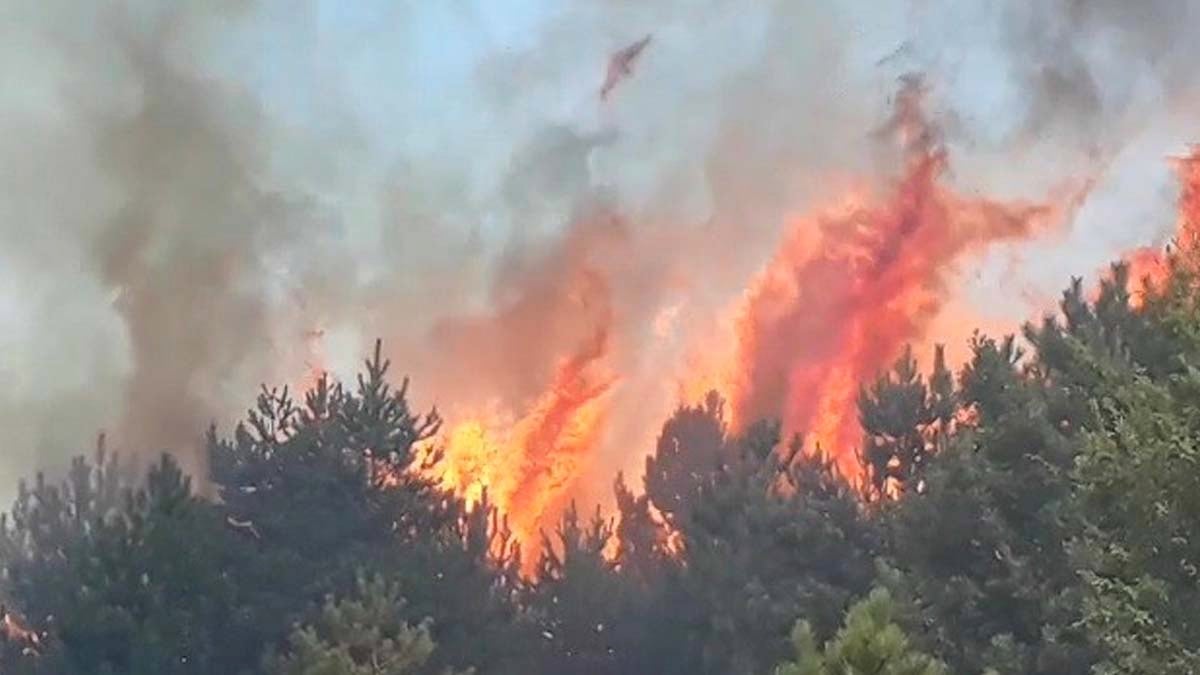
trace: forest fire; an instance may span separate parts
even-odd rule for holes
[[[485,497],[504,514],[515,538],[520,542],[535,543],[541,530],[549,530],[569,501],[574,483],[584,472],[603,434],[608,394],[617,381],[604,362],[609,355],[613,320],[610,293],[604,276],[580,259],[574,259],[553,273],[526,281],[517,303],[482,324],[530,340],[538,330],[543,337],[550,331],[548,315],[578,321],[565,326],[564,353],[551,365],[548,384],[521,409],[488,407],[455,411],[442,449],[444,459],[435,469],[441,482],[474,505]],[[475,346],[474,323],[446,328],[467,345]],[[582,252],[590,231],[585,227],[580,230],[580,240],[565,243],[566,251]],[[532,565],[536,546],[527,545],[525,565]],[[547,355],[535,352],[524,354],[531,362]],[[516,356],[501,352],[497,357],[508,360]]]
[[[841,471],[853,478],[859,472],[855,452],[861,438],[855,402],[860,384],[888,366],[906,344],[923,339],[926,327],[946,308],[955,274],[967,257],[998,241],[1026,238],[1066,221],[1086,190],[1073,190],[1042,203],[1005,203],[961,195],[942,182],[949,162],[937,128],[923,115],[923,85],[916,78],[904,80],[884,135],[902,149],[902,175],[883,193],[864,184],[814,214],[795,217],[771,261],[747,287],[732,323],[731,349],[715,357],[712,349],[679,382],[680,402],[694,402],[711,388],[730,398],[732,430],[761,418],[780,418],[786,434],[803,433],[808,449],[834,454]],[[541,532],[549,532],[588,474],[592,458],[604,446],[613,391],[621,374],[611,352],[613,336],[631,328],[616,319],[610,285],[612,270],[592,262],[596,252],[612,240],[611,229],[590,220],[575,228],[540,272],[518,282],[514,300],[491,316],[448,325],[442,334],[451,350],[470,362],[476,385],[490,371],[499,383],[519,380],[540,369],[547,372],[539,393],[522,399],[501,395],[502,410],[489,412],[486,406],[451,414],[439,479],[474,503],[486,495],[507,516],[514,535],[530,549]],[[657,336],[676,320],[678,305],[665,305],[649,319]],[[691,335],[684,339],[708,346],[712,335]]]
[[[1135,307],[1141,307],[1145,300],[1146,293],[1158,287],[1167,276],[1168,268],[1161,249],[1152,247],[1142,247],[1127,253],[1123,259],[1128,268],[1128,289],[1131,304]]]
[[[1200,145],[1187,156],[1173,159],[1173,163],[1180,188],[1176,226],[1171,245],[1174,250],[1181,253],[1196,253],[1200,244]],[[1132,304],[1136,307],[1144,303],[1146,294],[1161,288],[1170,272],[1165,250],[1157,247],[1142,247],[1124,254],[1123,259],[1128,267],[1128,288]]]
[[[909,79],[899,96],[889,130],[900,142],[906,153],[905,173],[886,195],[852,194],[841,207],[793,221],[788,239],[747,293],[738,323],[738,379],[733,393],[734,419],[745,423],[764,416],[781,416],[786,431],[805,433],[810,451],[818,447],[833,454],[843,472],[852,477],[859,471],[853,450],[861,439],[855,403],[859,385],[890,364],[906,343],[921,339],[928,324],[945,306],[953,273],[966,256],[993,242],[1028,237],[1064,220],[1083,195],[1075,194],[1043,204],[1006,203],[958,195],[939,181],[948,167],[946,150],[921,109],[922,90],[919,81]]]
[[[1175,159],[1174,164],[1180,185],[1180,194],[1178,202],[1178,217],[1175,236],[1175,245],[1180,251],[1193,252],[1200,248],[1200,146],[1194,146],[1191,153],[1185,157]]]
[[[916,78],[903,81],[892,118],[882,132],[903,151],[902,176],[883,193],[864,185],[839,199],[836,206],[790,220],[788,232],[769,264],[749,285],[730,320],[716,322],[732,330],[729,350],[712,349],[713,335],[684,336],[704,354],[679,381],[680,402],[693,403],[714,388],[731,400],[733,431],[760,418],[780,418],[786,433],[804,433],[809,451],[819,448],[834,455],[843,473],[854,478],[859,468],[854,454],[861,435],[855,404],[860,384],[888,366],[907,343],[921,340],[931,321],[946,309],[952,280],[967,257],[994,242],[1030,237],[1066,220],[1083,195],[1078,190],[1038,203],[1007,203],[959,195],[942,182],[949,161],[937,128],[923,115],[923,84]],[[612,238],[590,220],[572,229],[546,270],[520,281],[515,301],[492,316],[450,326],[444,333],[448,342],[460,341],[462,359],[478,359],[475,375],[495,372],[498,383],[533,372],[552,359],[542,390],[516,406],[511,396],[501,412],[488,413],[482,408],[451,416],[439,478],[472,502],[486,495],[506,515],[517,539],[528,544],[551,530],[587,475],[591,458],[605,445],[611,395],[621,374],[609,349],[612,337],[631,328],[614,318],[611,268],[593,264],[596,251]],[[647,319],[660,337],[674,324],[679,306],[667,303]],[[478,353],[499,349],[479,335],[508,347],[487,358]]]
[[[508,523],[519,542],[536,541],[539,530],[561,511],[572,482],[582,471],[588,457],[600,440],[605,412],[604,397],[614,383],[612,376],[603,373],[598,361],[605,355],[608,337],[602,329],[578,352],[560,364],[549,389],[535,402],[529,412],[506,430],[494,421],[473,418],[460,422],[450,431],[445,448],[445,465],[439,468],[444,484],[458,491],[472,504],[481,500],[486,489],[489,498],[508,518]]]
[[[35,0],[3,13],[0,205],[0,425],[5,431],[0,473],[0,675],[419,673],[566,675],[917,673],[1200,673],[1200,470],[1200,159],[1197,0],[1000,2],[417,2],[313,3]]]

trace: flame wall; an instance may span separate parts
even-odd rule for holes
[[[636,477],[658,427],[677,402],[715,386],[730,395],[738,422],[771,413],[829,447],[845,448],[856,432],[846,405],[857,379],[888,361],[900,344],[944,334],[959,342],[971,325],[1002,326],[1049,306],[1067,274],[1090,274],[1117,252],[1159,243],[1170,230],[1171,183],[1160,159],[1189,140],[1196,54],[1185,32],[1191,2],[1149,2],[1137,13],[1116,2],[1055,2],[987,9],[945,1],[894,4],[745,2],[421,3],[256,0],[198,5],[154,0],[95,3],[45,0],[15,4],[0,29],[0,141],[0,420],[7,432],[0,491],[35,468],[59,469],[102,428],[129,454],[174,449],[202,476],[201,431],[211,420],[229,426],[263,381],[304,384],[318,366],[348,377],[379,336],[400,372],[412,374],[416,404],[437,404],[450,419],[448,480],[471,494],[484,486],[513,512],[520,534],[530,538],[572,498],[605,501],[615,471]],[[597,95],[610,54],[649,32],[656,37],[605,102]],[[907,71],[924,71],[930,91],[924,101],[896,81]]]

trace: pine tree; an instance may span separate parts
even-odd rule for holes
[[[629,672],[622,659],[629,657],[623,646],[615,641],[622,631],[616,630],[619,623],[628,617],[626,609],[627,595],[614,563],[606,558],[605,552],[613,537],[612,523],[603,518],[598,509],[588,521],[582,521],[573,503],[563,515],[553,538],[544,535],[535,583],[529,589],[528,602],[537,615],[545,657],[541,664],[544,672],[594,674]]]
[[[245,598],[233,580],[246,561],[246,549],[232,537],[216,508],[192,495],[189,481],[168,455],[148,472],[143,488],[116,488],[115,465],[103,461],[95,468],[78,460],[66,485],[56,490],[40,480],[36,488],[19,496],[11,526],[6,527],[5,565],[11,584],[5,592],[31,625],[46,631],[47,654],[38,657],[36,672],[140,675],[236,672],[254,660],[262,645],[254,639],[254,626],[244,621]],[[113,506],[118,490],[122,495],[120,508]]]
[[[681,406],[664,424],[653,454],[646,459],[644,481],[645,491],[651,503],[670,525],[678,527],[682,521],[687,519],[699,496],[707,487],[711,478],[732,458],[728,443],[723,399],[713,390],[707,394],[703,403],[693,406]]]
[[[860,457],[868,483],[866,493],[867,499],[877,499],[908,490],[920,491],[923,470],[930,456],[943,448],[950,433],[956,410],[955,395],[951,373],[946,366],[944,348],[939,345],[935,350],[933,370],[928,385],[920,374],[911,348],[907,347],[888,372],[882,374],[869,386],[861,386],[858,401],[860,421],[864,431],[864,439]]]
[[[1200,593],[1196,581],[1200,573],[1200,541],[1195,534],[1200,528],[1200,441],[1200,427],[1195,412],[1200,405],[1200,370],[1158,384],[1140,376],[1117,384],[1095,405],[1103,427],[1089,434],[1075,474],[1080,491],[1080,505],[1087,527],[1076,541],[1075,552],[1086,587],[1085,621],[1091,636],[1105,654],[1097,673],[1193,673],[1200,669]]]
[[[431,666],[469,667],[487,663],[495,673],[511,667],[517,672],[532,635],[515,608],[515,553],[505,524],[486,502],[468,511],[460,499],[442,491],[427,474],[438,455],[419,452],[440,429],[441,419],[435,410],[419,415],[409,406],[407,379],[397,390],[388,385],[389,362],[382,357],[379,342],[352,390],[322,377],[300,405],[285,390],[264,390],[231,441],[209,434],[213,478],[230,522],[246,525],[259,553],[241,576],[251,582],[265,645],[281,641],[293,623],[305,620],[325,596],[341,597],[351,592],[359,571],[384,572],[407,588],[406,619],[415,622],[429,615],[435,622],[434,637],[444,648],[431,657]]]
[[[859,507],[855,490],[837,472],[831,459],[800,453],[800,440],[795,438],[784,453],[778,447],[777,425],[757,425],[738,443],[735,457],[708,480],[679,534],[684,561],[680,574],[683,616],[700,651],[700,671],[716,673],[758,673],[776,663],[787,652],[788,632],[796,616],[811,617],[817,630],[831,632],[851,597],[867,591],[874,573],[873,560],[879,551],[876,534]]]
[[[350,597],[339,600],[328,597],[315,624],[296,628],[289,637],[288,654],[268,658],[264,669],[271,675],[413,675],[424,672],[436,646],[431,636],[429,619],[413,625],[401,619],[405,602],[398,585],[378,576],[371,577],[359,576],[355,591]]]
[[[908,495],[885,512],[893,571],[884,579],[897,598],[911,599],[915,614],[906,624],[923,647],[943,657],[955,671],[978,672],[990,666],[1012,673],[1085,673],[1092,658],[1077,627],[1080,615],[1077,581],[1065,543],[1077,528],[1072,515],[1070,473],[1075,454],[1073,442],[1054,419],[1042,383],[1022,376],[1018,366],[1021,355],[1012,338],[999,341],[977,336],[973,343],[973,357],[961,374],[959,398],[975,420],[925,467],[925,491]]]
[[[652,512],[648,494],[635,495],[626,487],[623,475],[619,474],[614,485],[614,494],[619,516],[615,532],[616,560],[622,576],[646,591],[660,584],[667,570],[673,563],[670,552],[669,534],[665,526]]]
[[[834,638],[819,649],[811,625],[801,620],[794,629],[791,637],[796,659],[779,665],[773,671],[775,675],[943,675],[948,669],[935,659],[912,648],[907,637],[894,619],[895,609],[891,598],[886,590],[876,589],[865,599],[852,606],[846,616],[845,622]]]

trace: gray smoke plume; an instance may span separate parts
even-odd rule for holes
[[[603,276],[612,297],[612,367],[621,377],[612,402],[612,428],[594,467],[602,492],[616,468],[635,472],[654,427],[676,403],[673,378],[689,369],[690,336],[711,334],[772,250],[787,222],[854,180],[878,181],[895,167],[867,136],[887,114],[897,75],[924,70],[949,133],[961,184],[1007,196],[1042,196],[1046,185],[1104,169],[1111,182],[1095,199],[1129,196],[1125,169],[1178,149],[1171,133],[1151,135],[1144,112],[1157,100],[1139,85],[1150,72],[1165,100],[1162,129],[1179,129],[1171,114],[1189,101],[1193,77],[1180,33],[1191,6],[1162,2],[1138,14],[1117,3],[1051,3],[1020,11],[926,1],[867,8],[858,3],[696,1],[543,3],[366,3],[127,0],[107,3],[15,0],[0,12],[0,373],[0,421],[5,431],[0,492],[34,469],[59,467],[102,429],[128,454],[175,450],[202,474],[198,440],[209,421],[227,425],[248,405],[260,382],[299,384],[310,364],[348,375],[377,335],[413,383],[418,405],[499,405],[518,415],[556,364],[585,339],[591,310],[561,288],[581,265]],[[1056,287],[1064,269],[1090,271],[1125,246],[1153,239],[1158,227],[1129,208],[1083,217],[1066,237],[1037,243],[1038,264],[1016,267],[1036,291]],[[649,33],[655,36],[631,75],[603,103],[597,95],[610,54]],[[983,268],[972,293],[987,293],[988,270],[1009,270],[1003,257]],[[1029,248],[1004,254],[1030,260]]]
[[[1192,0],[1137,3],[1071,0],[1031,3],[962,3],[945,0],[924,0],[907,4],[895,38],[902,46],[886,65],[930,72],[943,113],[955,121],[947,129],[957,166],[956,179],[966,189],[994,195],[1027,194],[1033,185],[1046,185],[1069,175],[1090,177],[1096,186],[1069,230],[1034,242],[998,249],[963,290],[972,305],[997,307],[996,320],[1007,320],[1013,312],[1038,313],[1051,303],[1065,275],[1096,276],[1114,256],[1138,246],[1163,243],[1173,230],[1176,187],[1166,159],[1184,153],[1197,134],[1190,116],[1200,92],[1200,79],[1193,65],[1200,49],[1187,35],[1200,13],[1200,4]],[[984,302],[995,288],[1015,283],[1030,301],[1022,307]]]

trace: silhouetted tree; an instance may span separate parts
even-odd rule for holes
[[[432,616],[434,637],[443,648],[433,655],[430,666],[464,668],[488,662],[495,673],[512,666],[528,651],[529,629],[520,627],[515,604],[515,556],[507,529],[486,502],[470,512],[459,499],[442,491],[424,471],[439,459],[436,454],[423,457],[417,445],[430,440],[442,424],[438,412],[414,413],[407,402],[407,380],[396,390],[386,382],[389,366],[378,343],[353,391],[322,377],[300,406],[285,390],[264,390],[231,441],[210,434],[210,464],[223,506],[232,522],[252,525],[258,550],[255,592],[263,623],[275,628],[274,642],[281,640],[294,622],[301,621],[327,596],[342,597],[351,592],[358,572],[386,572],[406,589],[406,620],[415,623]]]
[[[544,659],[542,663],[543,672],[593,674],[630,672],[622,661],[628,655],[617,651],[624,646],[617,643],[619,631],[614,630],[624,617],[627,597],[614,563],[606,558],[605,551],[613,539],[612,523],[604,519],[598,511],[587,521],[582,521],[573,503],[564,514],[552,538],[544,535],[535,584],[530,586],[528,601],[536,613],[543,642]]]
[[[712,479],[730,459],[723,399],[714,391],[708,393],[702,404],[680,407],[665,423],[656,444],[655,452],[646,458],[644,482],[645,490],[650,502],[672,526],[679,527]]]
[[[1014,673],[1085,673],[1091,663],[1082,638],[1073,628],[1079,619],[1077,587],[1065,545],[1075,528],[1070,513],[1070,470],[1074,455],[1073,445],[1048,415],[1042,386],[1022,377],[1016,366],[1020,357],[1012,339],[1000,341],[978,337],[973,342],[973,358],[961,373],[961,402],[975,413],[974,427],[959,434],[946,450],[931,458],[925,470],[925,491],[907,496],[888,512],[890,550],[899,574],[889,582],[897,597],[912,597],[920,610],[911,630],[923,645],[946,660],[954,671],[979,672],[990,666]]]
[[[933,369],[928,385],[920,374],[911,349],[907,347],[888,372],[882,374],[869,386],[861,386],[858,401],[858,411],[864,434],[864,440],[860,455],[867,484],[865,493],[868,499],[877,499],[904,491],[921,489],[922,472],[929,457],[943,447],[949,435],[957,411],[952,376],[945,363],[944,347],[938,346],[935,350]]]
[[[625,485],[623,476],[619,475],[613,488],[619,517],[615,531],[616,551],[616,560],[622,575],[633,583],[645,589],[653,587],[662,581],[668,567],[673,565],[670,549],[669,532],[663,523],[652,512],[648,494],[636,495]]]
[[[701,673],[756,673],[768,668],[787,655],[789,630],[797,616],[807,617],[821,634],[830,634],[853,596],[866,592],[873,578],[873,560],[878,551],[875,530],[861,511],[854,489],[838,474],[831,459],[800,453],[800,440],[795,438],[786,454],[775,451],[759,432],[735,444],[739,453],[698,494],[691,518],[680,528],[680,544],[685,557],[680,583],[688,600],[681,609],[701,653]],[[779,429],[760,426],[754,430]]]
[[[239,672],[261,649],[255,626],[245,611],[248,600],[234,580],[248,559],[246,549],[230,532],[217,508],[191,494],[189,481],[167,455],[147,475],[145,486],[136,490],[118,487],[114,465],[101,458],[96,468],[77,460],[66,484],[57,490],[40,481],[32,492],[23,491],[13,512],[12,524],[6,528],[5,565],[11,583],[5,594],[24,611],[32,626],[45,626],[56,649],[39,665],[48,673],[126,674]],[[113,505],[116,492],[123,494],[121,507]]]

